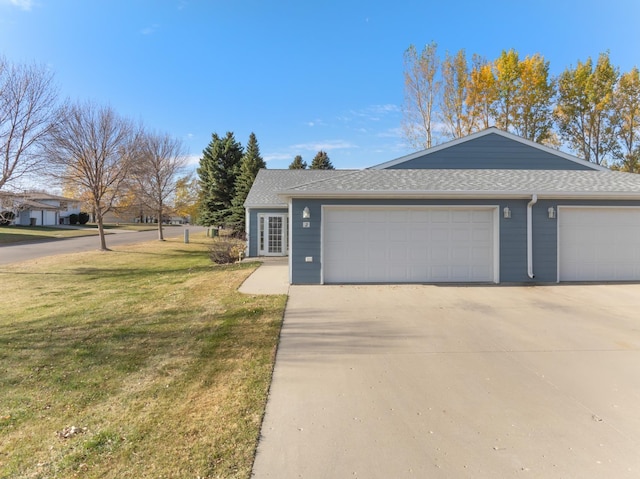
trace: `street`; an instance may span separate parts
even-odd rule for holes
[[[94,250],[98,250],[100,245],[99,236],[93,236],[13,244],[0,246],[0,265],[15,263],[48,256]],[[156,240],[158,236],[157,230],[143,232],[124,230],[108,230],[110,234],[106,236],[107,248],[122,245]],[[163,229],[165,238],[183,237],[185,229],[188,229],[191,235],[205,231],[206,227],[191,225],[184,226],[170,226]]]

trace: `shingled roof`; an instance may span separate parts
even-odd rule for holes
[[[282,191],[297,186],[310,184],[316,181],[337,177],[351,173],[358,170],[316,170],[296,169],[292,170],[288,169],[284,170],[280,169],[263,169],[258,172],[251,189],[244,203],[244,207],[263,207],[278,206],[287,207],[287,201],[277,195]]]
[[[399,170],[390,169],[386,170],[362,170],[337,172],[324,178],[298,185],[291,184],[280,188],[280,201],[283,205],[287,197],[405,197],[409,196],[422,197],[479,196],[490,197],[524,197],[536,192],[539,196],[568,197],[591,197],[640,198],[640,175],[636,174],[610,171],[488,170]]]

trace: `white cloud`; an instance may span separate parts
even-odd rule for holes
[[[310,127],[319,126],[324,126],[326,125],[324,121],[321,119],[314,119],[314,120],[306,122],[305,124]]]
[[[376,121],[381,121],[385,117],[400,112],[400,108],[394,104],[383,104],[381,105],[371,105],[365,108],[357,110],[351,110],[338,118],[346,123],[353,120]]]
[[[316,142],[312,142],[293,145],[289,148],[298,151],[316,151],[322,150],[326,151],[328,150],[345,149],[358,148],[358,146],[354,144],[344,140],[326,140],[328,141]]]
[[[8,4],[19,8],[26,11],[30,11],[34,5],[34,4],[33,0],[1,0],[3,4]]]
[[[188,155],[187,158],[186,166],[188,167],[191,166],[195,166],[199,165],[199,163],[201,156],[199,155]]]
[[[293,155],[290,153],[275,153],[271,154],[267,154],[263,156],[263,159],[267,162],[271,162],[276,161],[274,162],[286,161],[290,162],[294,159],[295,155]]]
[[[143,35],[150,35],[154,33],[159,29],[160,25],[158,24],[154,24],[150,26],[142,29],[140,32]]]
[[[377,136],[381,138],[399,138],[403,136],[403,130],[400,126],[395,128],[390,128],[384,131],[378,132]]]

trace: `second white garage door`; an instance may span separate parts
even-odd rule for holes
[[[558,215],[558,241],[559,281],[609,281],[640,280],[640,208],[632,207],[560,207]]]
[[[325,283],[416,282],[498,282],[496,261],[497,255],[496,208],[419,207],[409,208],[377,207],[326,207],[323,211],[323,278]]]

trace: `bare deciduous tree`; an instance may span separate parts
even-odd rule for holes
[[[419,53],[413,44],[407,49],[404,56],[405,62],[404,80],[405,90],[404,120],[403,125],[405,136],[412,146],[426,148],[430,148],[433,144],[433,121],[440,88],[440,82],[437,76],[439,69],[439,60],[437,56],[437,43],[430,43]]]
[[[135,196],[146,206],[156,213],[158,220],[158,239],[163,241],[163,218],[166,212],[169,199],[176,191],[178,176],[186,165],[187,157],[183,144],[179,139],[172,138],[168,134],[144,133],[139,140],[135,163],[132,166],[132,179]]]
[[[41,144],[48,134],[56,114],[57,92],[53,85],[53,75],[44,68],[34,65],[12,65],[4,58],[0,56],[0,160],[1,164],[0,179],[0,191],[11,182],[37,170],[43,163],[44,157],[41,153]]]
[[[88,102],[69,105],[63,110],[57,123],[51,132],[51,138],[47,145],[47,152],[52,163],[54,176],[67,185],[76,185],[81,190],[87,192],[94,212],[100,238],[101,250],[108,250],[105,239],[103,221],[104,215],[112,209],[119,196],[130,169],[137,150],[136,144],[140,136],[139,131],[132,122],[116,114],[111,107],[99,106]]]

